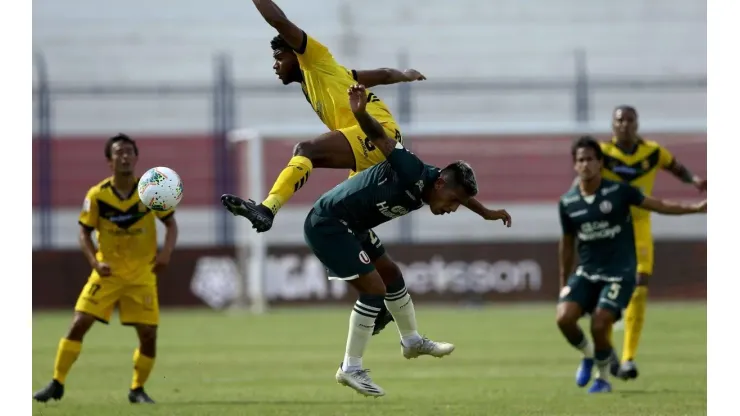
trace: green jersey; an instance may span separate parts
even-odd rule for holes
[[[617,281],[624,277],[635,277],[637,264],[634,232],[630,210],[631,206],[639,206],[645,198],[641,191],[627,184],[603,179],[594,195],[583,196],[577,186],[571,189],[561,197],[559,205],[560,222],[563,234],[577,236],[579,263],[575,273],[592,280]]]
[[[314,205],[314,212],[320,216],[340,219],[352,230],[367,230],[423,207],[422,194],[426,186],[433,183],[440,176],[440,169],[423,163],[419,158],[397,143],[395,149],[387,156],[386,161],[365,170],[341,183],[320,197]]]

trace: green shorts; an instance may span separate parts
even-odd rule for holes
[[[622,311],[628,306],[635,288],[635,279],[634,275],[625,277],[618,281],[604,281],[600,280],[594,281],[590,280],[583,276],[572,274],[565,287],[561,290],[560,295],[559,302],[573,302],[578,304],[582,308],[583,312],[591,314],[597,308],[605,309],[611,311],[615,316],[615,322],[621,319]]]
[[[375,270],[373,263],[385,253],[385,249],[376,234],[371,230],[351,230],[342,220],[335,218],[318,216],[312,208],[304,223],[304,239],[313,252],[326,268],[329,280],[351,280]]]

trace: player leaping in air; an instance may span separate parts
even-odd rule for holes
[[[578,175],[578,184],[561,197],[559,205],[560,220],[562,231],[559,253],[561,291],[557,312],[557,325],[568,342],[583,353],[583,359],[576,373],[576,384],[582,388],[591,380],[594,363],[597,368],[597,377],[588,392],[593,393],[610,392],[609,373],[612,362],[617,359],[610,340],[610,330],[630,301],[635,288],[638,263],[635,248],[635,235],[631,211],[633,207],[668,215],[680,215],[706,212],[707,206],[706,200],[697,204],[674,203],[646,196],[642,191],[626,183],[607,180],[602,178],[604,154],[598,142],[590,137],[582,137],[574,143],[571,150],[575,169]],[[578,321],[586,312],[591,314],[591,332],[593,343],[588,340],[578,325]],[[576,242],[579,263],[573,272]]]
[[[638,112],[633,106],[621,105],[614,109],[612,123],[614,136],[611,141],[601,143],[604,159],[602,174],[606,179],[627,183],[638,188],[646,195],[651,196],[658,170],[666,170],[683,182],[692,185],[700,191],[706,190],[707,181],[692,173],[663,146],[656,142],[645,139],[638,134]],[[622,379],[633,379],[639,376],[635,360],[645,317],[649,278],[653,274],[654,250],[651,229],[650,212],[636,207],[632,210],[637,256],[637,285],[624,315],[625,332],[622,355],[622,363],[613,367],[612,373]]]
[[[373,331],[373,325],[377,315],[385,306],[394,316],[401,338],[402,354],[407,359],[425,355],[440,357],[453,353],[454,345],[431,340],[418,334],[413,302],[406,288],[400,269],[388,256],[372,228],[421,208],[426,204],[435,216],[453,213],[477,194],[478,188],[472,168],[465,162],[457,161],[442,169],[425,164],[390,136],[380,121],[374,119],[367,109],[369,92],[361,84],[349,88],[349,103],[360,128],[387,160],[348,179],[321,196],[307,215],[304,225],[304,240],[329,272],[330,279],[347,281],[360,293],[350,316],[350,323],[344,359],[336,374],[336,381],[366,396],[381,396],[385,394],[382,388],[373,382],[362,365],[362,358]],[[393,275],[382,275],[380,267],[396,270]]]
[[[273,68],[284,85],[299,82],[304,95],[314,111],[330,131],[314,139],[298,143],[286,168],[281,172],[265,200],[260,204],[232,195],[222,195],[222,203],[232,214],[245,217],[250,221],[257,232],[264,232],[269,230],[279,209],[307,182],[313,168],[349,169],[351,176],[385,160],[384,154],[376,147],[359,126],[353,115],[346,97],[346,90],[357,82],[367,87],[426,79],[417,70],[408,70],[404,72],[392,69],[381,69],[362,71],[349,70],[338,63],[326,47],[311,37],[289,20],[280,8],[271,0],[252,0],[262,17],[280,33],[271,42],[275,61]],[[385,134],[402,143],[402,137],[399,127],[385,103],[375,93],[369,92],[366,111],[383,127]],[[511,218],[505,210],[489,210],[473,198],[465,200],[465,206],[487,220],[502,220],[507,226],[511,226]],[[381,311],[377,322],[375,333],[380,332],[393,318],[387,311]],[[393,266],[387,271],[383,266],[377,266],[382,276],[395,274]]]
[[[409,70],[403,72],[392,69],[382,69],[363,71],[348,70],[337,62],[327,48],[295,25],[272,0],[252,0],[262,17],[280,33],[271,42],[275,62],[273,67],[283,84],[300,83],[303,93],[314,111],[330,131],[314,139],[298,143],[286,168],[281,172],[268,195],[261,204],[229,195],[222,196],[222,202],[232,214],[247,217],[258,233],[270,230],[278,210],[306,183],[312,170],[316,168],[349,169],[351,176],[385,160],[383,153],[376,147],[359,126],[353,115],[346,98],[346,91],[352,84],[359,83],[367,87],[426,79],[419,71]],[[375,93],[369,92],[366,111],[378,121],[388,136],[402,143],[402,136],[397,123],[385,103]],[[510,218],[505,211],[489,210],[472,198],[465,206],[485,218],[493,220],[500,219],[509,224]]]

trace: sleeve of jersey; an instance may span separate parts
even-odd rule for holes
[[[566,235],[571,235],[575,234],[573,226],[562,202],[559,203],[559,213],[560,223],[562,231],[562,234]]]
[[[410,185],[415,183],[421,179],[424,171],[424,164],[420,159],[397,142],[394,150],[386,158],[392,168],[398,176],[401,182],[407,185]]]
[[[675,158],[670,151],[666,149],[667,148],[661,146],[660,148],[659,163],[661,167],[665,169],[670,167],[674,162]]]
[[[96,228],[98,224],[98,206],[96,197],[96,193],[91,189],[87,194],[83,203],[82,209],[79,216],[78,223],[89,230]]]
[[[173,217],[175,213],[175,210],[168,210],[166,211],[155,211],[155,215],[156,215],[158,219],[164,222]]]
[[[333,57],[326,46],[325,46],[304,32],[304,37],[301,47],[296,50],[297,57],[300,65],[306,69],[314,69],[323,66],[336,64]]]
[[[640,206],[644,202],[645,196],[641,190],[635,187],[630,185],[624,184],[623,187],[628,203],[633,206]]]

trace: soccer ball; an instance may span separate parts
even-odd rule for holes
[[[178,205],[182,198],[183,194],[183,187],[182,182],[178,174],[172,169],[165,167],[157,167],[147,170],[141,177],[138,183],[138,195],[143,204],[155,211],[165,211],[173,209]]]

